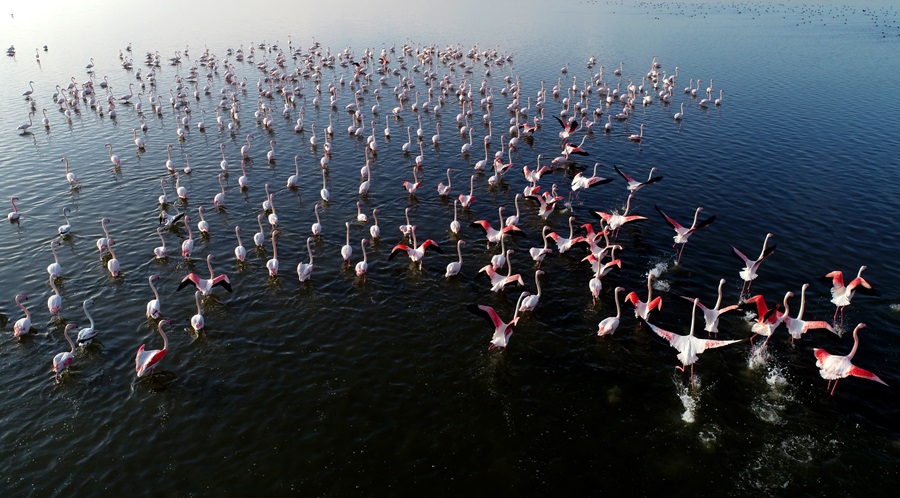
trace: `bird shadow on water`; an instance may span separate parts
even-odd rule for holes
[[[156,370],[150,377],[144,378],[136,378],[131,384],[131,391],[135,392],[139,386],[143,389],[146,389],[151,392],[157,393],[166,391],[170,384],[171,384],[177,379],[177,375],[175,373],[163,370]]]

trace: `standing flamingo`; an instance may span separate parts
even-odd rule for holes
[[[645,124],[646,123],[642,123],[640,126],[640,133],[638,134],[633,134],[629,135],[628,139],[631,141],[636,142],[641,142],[643,138],[643,131]]]
[[[90,326],[79,330],[77,334],[76,342],[80,348],[82,347],[90,345],[95,337],[97,336],[98,332],[95,327],[94,321],[87,308],[94,305],[93,299],[89,299],[83,301],[83,310],[89,321]]]
[[[460,232],[461,228],[461,224],[458,220],[458,204],[459,202],[456,198],[454,201],[454,217],[450,224],[450,231],[454,234],[458,236]]]
[[[532,247],[529,252],[534,261],[537,262],[539,268],[546,255],[552,253],[552,249],[548,248],[548,243],[549,239],[548,232],[551,228],[548,226],[544,226],[542,230],[542,237],[544,244],[542,248],[536,247]]]
[[[167,248],[165,244],[165,240],[162,234],[163,227],[158,227],[157,230],[158,235],[160,238],[162,245],[154,248],[154,254],[157,259],[163,259],[167,257]]]
[[[218,209],[225,209],[225,189],[223,183],[223,173],[219,173],[217,176],[221,191],[214,196],[214,206]]]
[[[115,278],[119,276],[120,270],[120,263],[115,254],[112,248],[112,245],[110,245],[109,250],[111,257],[107,262],[107,268],[111,276]]]
[[[14,211],[8,213],[7,216],[8,219],[11,223],[18,222],[20,218],[20,214],[17,209],[16,202],[20,199],[15,196],[11,197],[11,203]]]
[[[295,169],[295,174],[290,176],[287,181],[287,188],[292,189],[296,188],[299,182],[300,177],[299,176],[299,170],[298,159],[302,157],[299,155],[294,155]]]
[[[330,201],[330,194],[328,188],[327,190],[326,170],[322,168],[322,180],[323,178],[322,188],[320,191],[320,195],[324,203]]]
[[[48,309],[51,314],[55,320],[59,320],[61,316],[62,298],[57,287],[56,286],[53,279],[49,279],[48,281],[53,293],[47,300]]]
[[[190,322],[192,327],[196,333],[200,333],[204,330],[205,326],[205,321],[200,304],[200,298],[201,294],[200,291],[195,291],[195,302],[197,310],[197,313],[191,317]]]
[[[245,163],[245,159],[241,159],[241,170],[242,174],[238,179],[238,184],[241,190],[246,190],[248,187],[249,179],[246,173]]]
[[[222,159],[220,163],[220,168],[222,172],[227,174],[228,168],[228,162],[225,156],[224,148],[225,150],[225,148],[224,144],[220,144],[220,148]]]
[[[314,237],[319,237],[321,234],[322,226],[320,220],[319,213],[319,209],[321,206],[320,202],[314,205],[314,213],[316,218],[316,222],[311,225],[311,230]]]
[[[69,335],[69,330],[77,327],[77,324],[72,323],[65,325],[64,332],[64,338],[70,346],[70,350],[67,352],[61,352],[55,355],[53,359],[53,370],[56,382],[59,382],[60,376],[70,367],[74,360],[75,345]]]
[[[54,240],[50,242],[50,248],[54,258],[54,262],[47,266],[47,271],[51,279],[55,280],[60,277],[62,272],[62,268],[59,262],[58,257],[55,251],[55,246],[60,244],[59,240]]]
[[[181,246],[182,256],[189,259],[191,257],[194,246],[194,240],[192,236],[192,232],[189,224],[190,220],[190,216],[186,214],[185,218],[185,226],[188,232],[188,237],[183,241]]]
[[[698,359],[698,355],[709,349],[721,347],[740,342],[740,340],[719,340],[701,339],[694,336],[694,330],[697,304],[699,300],[695,298],[692,310],[692,317],[690,330],[688,335],[681,335],[670,332],[660,328],[645,321],[647,324],[655,333],[669,342],[671,346],[679,351],[678,358],[681,362],[683,366],[675,367],[683,372],[689,364],[691,367],[691,385],[694,386],[693,365]]]
[[[369,241],[365,238],[360,241],[363,260],[357,263],[355,267],[355,272],[358,277],[362,276],[365,283],[368,268],[367,257],[365,249],[365,244]]]
[[[346,241],[345,245],[341,249],[341,254],[344,261],[348,266],[350,263],[350,259],[352,255],[352,247],[350,244],[350,233],[349,222],[345,222],[346,232]]]
[[[451,189],[451,181],[450,172],[452,171],[449,167],[446,172],[448,182],[445,186],[442,181],[438,184],[437,189],[439,196],[447,197],[450,193]]]
[[[15,296],[15,304],[21,309],[26,316],[17,320],[14,325],[14,337],[19,338],[30,332],[32,324],[30,313],[20,301],[28,299],[27,295],[21,294]]]
[[[98,238],[96,242],[96,246],[102,257],[104,252],[107,251],[110,243],[110,240],[108,232],[106,228],[106,223],[110,222],[110,218],[101,218],[101,227],[104,233],[104,237]]]
[[[539,276],[545,273],[543,270],[535,270],[535,282],[537,290],[537,294],[528,294],[523,300],[519,308],[519,311],[533,311],[537,306],[542,295],[542,292],[540,284]]]
[[[223,274],[216,276],[214,273],[211,262],[214,258],[214,254],[208,254],[206,259],[210,275],[209,279],[202,279],[194,273],[190,273],[183,278],[176,290],[180,290],[189,284],[193,284],[204,296],[210,294],[216,286],[223,286],[228,292],[232,292],[232,287],[229,279],[227,275]]]
[[[108,151],[111,163],[113,164],[114,168],[118,169],[121,165],[121,161],[118,155],[113,154],[112,149],[112,145],[108,143],[104,145],[108,148]]]
[[[273,257],[267,261],[266,266],[268,270],[270,277],[278,277],[279,261],[277,255],[277,247],[276,243],[277,237],[281,231],[276,229],[272,231],[271,236],[273,252]]]
[[[70,184],[72,188],[76,188],[80,186],[80,182],[74,173],[70,171],[68,159],[65,157],[60,158],[65,164],[66,179]]]
[[[380,238],[380,228],[378,224],[377,215],[380,211],[379,209],[375,208],[372,212],[372,216],[374,223],[369,229],[372,241],[375,241]]]
[[[776,244],[767,249],[768,240],[774,235],[769,232],[765,237],[763,246],[759,256],[756,260],[751,260],[736,248],[732,246],[734,254],[743,262],[745,266],[739,273],[740,277],[745,281],[742,287],[741,296],[748,292],[753,280],[756,279],[758,269],[763,260],[772,254],[776,248]]]
[[[503,321],[492,307],[485,305],[471,305],[467,308],[475,314],[482,316],[486,316],[494,328],[494,332],[490,342],[489,350],[507,347],[509,339],[513,332],[514,328],[517,324],[519,317],[519,310],[522,299],[526,296],[523,292],[517,301],[513,318],[508,322]]]
[[[474,183],[475,175],[470,175],[470,193],[467,195],[460,193],[458,199],[460,204],[463,208],[467,208],[474,202],[476,198],[474,194]]]
[[[888,385],[883,381],[874,373],[856,366],[850,363],[858,350],[858,331],[862,328],[866,327],[866,324],[860,323],[853,329],[854,346],[846,356],[832,355],[823,349],[819,348],[814,348],[814,354],[817,360],[816,365],[820,370],[821,377],[829,381],[827,388],[831,387],[830,394],[833,395],[837,385],[837,381],[848,376],[855,376],[878,382],[885,385]],[[832,381],[835,382],[832,388]]]
[[[249,159],[250,148],[251,148],[250,138],[254,138],[253,134],[248,134],[246,137],[246,145],[242,146],[240,150],[241,154],[244,159]]]
[[[148,278],[150,287],[155,297],[154,299],[147,302],[146,309],[146,318],[151,319],[158,319],[161,314],[161,303],[158,292],[154,284],[154,283],[160,276],[155,274]]]
[[[449,278],[458,274],[461,269],[462,262],[461,246],[467,243],[463,240],[459,240],[457,244],[458,260],[448,263],[445,274],[445,278]]]
[[[141,345],[136,354],[135,363],[136,374],[139,379],[149,372],[152,376],[155,367],[165,356],[168,350],[168,340],[166,335],[163,330],[163,326],[169,326],[170,320],[162,320],[158,325],[157,330],[163,340],[163,347],[159,350],[145,350],[145,344]]]
[[[309,258],[309,263],[304,263],[301,261],[297,266],[297,272],[299,281],[302,282],[309,280],[311,276],[314,267],[313,262],[313,256],[311,251],[310,244],[313,238],[308,236],[307,241],[307,247]]]
[[[246,248],[242,244],[240,236],[240,226],[235,225],[235,232],[237,240],[237,245],[234,249],[234,253],[236,258],[239,262],[244,262],[246,259]]]
[[[616,287],[614,294],[616,309],[616,315],[613,317],[608,317],[602,320],[598,325],[597,335],[600,336],[613,334],[619,326],[621,317],[621,309],[619,297],[619,293],[625,289],[621,287]]]

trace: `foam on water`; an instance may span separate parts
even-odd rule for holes
[[[674,375],[673,382],[676,386],[676,392],[684,408],[681,418],[684,422],[690,424],[696,421],[696,412],[699,406],[701,386],[700,377],[697,375],[694,376],[694,388],[692,389],[689,381],[685,384],[680,375]]]

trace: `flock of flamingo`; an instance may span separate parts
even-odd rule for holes
[[[650,313],[660,314],[662,296],[653,297],[653,272],[648,272],[646,300],[621,286],[603,292],[603,277],[624,264],[621,255],[629,249],[621,228],[649,220],[630,211],[632,202],[643,188],[654,188],[663,178],[654,167],[643,174],[594,163],[591,176],[577,161],[594,153],[584,143],[591,134],[606,134],[643,145],[645,123],[638,124],[639,133],[624,133],[617,125],[634,123],[636,107],[659,105],[676,126],[690,119],[688,111],[723,105],[723,90],[713,87],[713,80],[692,79],[682,90],[676,88],[678,68],[668,74],[654,58],[638,80],[626,79],[622,62],[609,75],[593,56],[588,60],[586,77],[570,76],[567,63],[554,86],[525,86],[513,68],[513,55],[490,49],[408,44],[356,54],[348,48],[334,53],[315,41],[308,49],[264,44],[231,50],[222,59],[207,49],[191,60],[188,47],[166,60],[157,52],[148,52],[137,71],[130,45],[118,55],[123,69],[133,80],[126,93],[115,95],[107,75],[97,82],[93,58],[87,68],[88,82],[57,85],[52,100],[67,123],[85,113],[133,122],[133,145],[138,155],[152,148],[166,151],[165,172],[160,168],[159,223],[147,228],[147,255],[157,259],[195,257],[193,222],[204,241],[215,235],[203,213],[226,210],[235,189],[260,198],[257,215],[245,222],[259,225],[252,242],[259,253],[273,252],[265,265],[269,278],[281,278],[277,242],[285,223],[300,223],[277,215],[276,194],[298,192],[301,187],[301,162],[313,157],[323,180],[306,244],[309,258],[296,264],[297,280],[308,286],[314,270],[312,246],[328,231],[320,219],[320,210],[337,200],[329,187],[331,177],[346,178],[352,162],[361,163],[355,219],[343,221],[342,263],[364,283],[370,266],[365,247],[385,238],[394,244],[387,260],[406,254],[414,271],[422,271],[427,254],[442,251],[440,239],[424,238],[406,208],[400,233],[382,233],[377,217],[381,208],[362,209],[373,189],[379,151],[394,144],[377,136],[406,138],[398,148],[409,160],[408,178],[400,185],[383,185],[410,200],[436,195],[453,204],[453,219],[448,221],[448,240],[456,243],[456,255],[446,266],[445,279],[457,278],[463,269],[464,225],[457,214],[485,202],[480,194],[507,183],[505,178],[521,168],[527,185],[510,206],[495,206],[498,218],[473,220],[467,238],[484,233],[488,249],[497,252],[476,271],[493,293],[531,282],[512,269],[512,256],[526,216],[542,223],[541,244],[526,251],[534,263],[534,291],[519,292],[513,317],[507,321],[490,305],[472,304],[469,311],[487,318],[493,331],[488,348],[506,348],[522,313],[540,313],[542,261],[572,251],[589,264],[592,277],[587,284],[593,300],[613,299],[617,314],[599,322],[597,335],[610,336],[619,328],[624,303],[633,306],[635,318],[678,351],[679,369],[692,371],[700,353],[740,342],[717,339],[720,316],[739,307],[753,307],[757,316],[750,339],[763,336],[759,353],[782,323],[794,341],[810,330],[841,331],[844,311],[859,288],[872,288],[860,272],[846,285],[841,271],[829,272],[836,311],[831,322],[803,320],[807,285],[803,285],[796,316],[789,315],[791,291],[774,307],[760,295],[747,296],[763,262],[776,251],[768,233],[755,260],[734,246],[733,253],[743,264],[734,271],[744,284],[739,302],[722,307],[723,278],[712,308],[692,297],[691,326],[684,335],[658,327]],[[219,137],[237,137],[243,145],[236,153],[220,141],[218,167],[193,170],[189,155],[174,158],[172,144],[146,143],[147,117],[155,117],[159,123],[174,122],[171,143],[190,143],[194,134],[216,131]],[[278,192],[252,181],[257,134],[267,137],[266,163],[275,164],[281,157],[276,146],[303,150],[293,156],[293,172]],[[154,298],[147,302],[146,317],[158,329],[162,348],[148,351],[142,344],[135,355],[136,377],[151,375],[169,348],[165,328],[176,318],[164,316],[154,274],[147,278]],[[815,349],[811,355],[833,394],[838,380],[852,375],[884,383],[878,376],[853,364],[863,323],[853,329],[854,346],[846,356]],[[197,312],[189,321],[197,334],[204,331],[203,298],[219,289],[235,292],[228,274],[215,272],[216,254],[205,254],[209,277],[188,273],[176,290],[192,286]],[[78,348],[91,348],[98,334],[87,299],[82,306],[89,328],[66,322],[62,333],[70,348],[52,358],[56,381],[74,363]],[[583,191],[606,184],[628,193],[623,207],[613,211],[595,210],[596,223],[577,222],[573,213]],[[680,264],[688,239],[715,222],[715,215],[701,219],[702,207],[696,207],[691,224],[679,221],[657,206],[660,220],[674,231],[675,264]],[[49,243],[55,261],[47,267],[52,293],[46,302],[51,316],[61,324],[62,299],[56,285],[64,274],[55,251],[61,239],[72,236],[71,211],[64,210],[65,223]],[[111,279],[121,278],[112,216],[98,220],[103,234],[95,242]],[[423,183],[429,163],[428,151],[459,147],[459,167],[447,169],[436,189]],[[355,161],[339,154],[333,141],[336,117],[350,121],[345,133],[356,138],[361,153]],[[197,196],[184,185],[184,178],[206,179],[216,194],[192,216],[186,207]],[[41,111],[46,131],[56,126],[37,102],[32,81],[23,96],[31,112],[18,131],[26,135],[38,127],[31,116]],[[20,294],[13,299],[23,315],[13,326],[14,337],[23,338],[34,331],[26,295]],[[254,92],[238,74],[238,66],[255,65],[260,75]],[[237,265],[247,264],[248,252],[236,223],[234,257]],[[123,145],[106,143],[107,155],[114,171],[127,166],[116,152]],[[556,152],[538,155],[533,165],[520,161],[520,150],[539,147]],[[351,225],[368,227],[367,236],[358,241],[361,258],[355,261]],[[162,64],[176,66],[172,89],[161,90]],[[65,180],[71,189],[81,189],[81,182],[64,156]],[[8,220],[17,224],[26,216],[13,195]],[[327,109],[328,124],[305,122],[307,113]],[[474,161],[477,123],[481,124],[484,158]],[[697,307],[703,315],[705,338],[695,335]],[[278,113],[288,125],[274,140]],[[423,115],[435,122],[432,137],[423,128]],[[560,109],[552,121],[543,119],[551,104]],[[567,222],[568,232],[550,229],[556,220]],[[465,171],[467,182],[453,182],[453,172]],[[238,187],[226,185],[239,166]],[[166,244],[172,237],[180,238],[180,251]],[[434,238],[446,229],[432,226],[426,228]],[[571,182],[561,183],[559,172],[570,173]],[[504,129],[500,137],[493,136],[493,123]],[[243,134],[249,120],[258,132]],[[215,108],[205,108],[195,112],[205,101]],[[497,114],[509,117],[500,125]],[[207,123],[207,110],[216,117]],[[161,245],[150,249],[157,236]]]

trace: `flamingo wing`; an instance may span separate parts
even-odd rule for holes
[[[833,296],[836,290],[844,288],[844,283],[843,276],[841,271],[833,271],[825,275],[826,278],[832,278],[832,282],[833,286],[832,292]]]
[[[687,337],[668,331],[667,331],[644,320],[644,321],[651,329],[655,333],[659,336],[667,340],[671,345],[677,349],[676,343],[681,341],[679,340]]]
[[[474,314],[487,318],[495,329],[499,329],[505,325],[503,321],[492,307],[485,305],[470,305],[466,308]]]
[[[859,377],[878,382],[884,385],[888,385],[882,380],[874,373],[856,366],[852,365],[848,373],[853,376]]]
[[[814,354],[817,360],[817,367],[821,368],[827,359],[831,357],[832,355],[823,349],[819,348],[814,348]]]
[[[751,264],[751,260],[739,250],[733,246],[731,246],[733,250],[733,253],[743,262],[745,266],[749,268]]]
[[[558,122],[563,129],[567,131],[569,127],[568,125],[557,116],[554,116],[554,117]]]
[[[713,215],[698,224],[691,229],[694,230],[698,230],[706,227],[713,223],[715,221],[716,217],[717,216]]]
[[[403,251],[408,254],[411,250],[412,249],[403,244],[397,244],[392,250],[390,255],[388,259],[390,260],[394,258],[399,252],[399,251]]]
[[[719,340],[703,339],[694,337],[693,340],[696,349],[696,353],[699,354],[706,350],[725,346],[739,342],[741,340]]]
[[[635,183],[637,183],[634,179],[622,171],[615,165],[613,167],[618,174],[623,177],[624,180],[630,184]]]
[[[443,254],[444,252],[435,241],[431,239],[427,239],[426,241],[422,243],[421,248],[423,254],[428,248],[432,248],[439,253]]]
[[[212,282],[212,287],[221,286],[227,290],[228,292],[232,292],[232,287],[230,283],[230,279],[224,274],[215,277]]]
[[[671,227],[677,231],[683,230],[683,226],[675,220],[669,216],[664,213],[658,206],[654,206],[657,211],[662,215],[667,223]]]
[[[179,285],[176,290],[181,290],[189,284],[193,284],[200,290],[200,277],[193,273],[191,273],[185,276]]]

